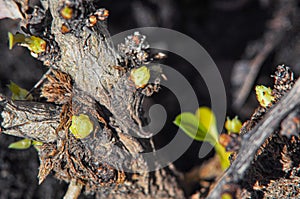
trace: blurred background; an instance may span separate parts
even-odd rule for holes
[[[291,66],[297,77],[300,72],[300,16],[299,11],[300,3],[295,0],[151,0],[118,0],[108,1],[99,1],[99,7],[104,7],[109,10],[108,28],[112,35],[133,28],[149,26],[164,27],[179,31],[191,37],[206,49],[217,65],[224,81],[227,95],[227,99],[219,99],[227,101],[227,115],[232,117],[238,115],[243,122],[251,115],[258,104],[255,98],[254,85],[259,84],[272,86],[273,81],[270,76],[278,64],[285,64]],[[8,144],[18,139],[5,135],[0,135],[0,198],[61,198],[67,187],[66,183],[59,182],[50,175],[39,187],[37,180],[38,167],[39,163],[36,151],[32,148],[24,151],[11,150],[7,149]],[[11,80],[29,91],[47,70],[41,63],[30,56],[30,52],[26,48],[18,47],[8,50],[8,44],[7,31],[15,32],[17,28],[17,22],[4,18],[0,23],[0,92],[10,96],[7,86]],[[163,146],[171,140],[177,130],[172,121],[180,112],[180,108],[174,95],[168,89],[163,89],[151,98],[151,103],[158,103],[165,107],[168,115],[167,122],[163,129],[155,138],[155,143],[158,148]],[[163,63],[173,67],[186,77],[197,93],[199,104],[209,106],[210,100],[206,86],[200,76],[195,76],[192,69],[186,61],[176,55],[168,54],[168,58]],[[175,166],[181,171],[186,172],[213,155],[213,151],[204,159],[198,158],[198,152],[201,146],[201,142],[194,142],[184,155],[175,162]]]

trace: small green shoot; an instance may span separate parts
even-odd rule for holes
[[[239,133],[240,130],[242,126],[242,122],[238,119],[238,116],[236,116],[231,120],[228,116],[226,121],[225,124],[225,129],[226,129],[228,133]]]
[[[12,93],[12,100],[32,100],[33,98],[32,96],[27,90],[20,87],[18,85],[11,81],[9,85],[7,85],[10,90]],[[42,146],[42,143],[37,141],[32,141],[26,138],[21,140],[10,144],[8,148],[15,149],[27,149],[32,145],[36,146],[35,145],[34,143],[41,143]]]
[[[32,145],[38,152],[43,144],[43,142],[39,142],[39,141],[32,140]]]
[[[178,115],[174,121],[174,123],[179,127],[189,136],[193,139],[200,141],[205,141],[210,143],[214,148],[220,159],[222,169],[225,170],[230,166],[229,156],[231,152],[226,152],[225,148],[219,143],[219,135],[217,130],[216,119],[214,113],[207,107],[200,107],[194,114],[187,112]]]
[[[275,102],[275,98],[272,94],[272,89],[268,87],[266,87],[262,85],[258,85],[255,87],[256,95],[257,99],[261,106],[266,108],[267,107],[271,105],[274,100]]]
[[[12,33],[8,32],[9,44],[9,49],[12,49],[14,45],[18,43],[22,46],[27,47],[32,53],[37,54],[38,54],[45,51],[46,49],[46,41],[40,38],[35,36],[31,36],[27,37],[25,35],[18,33],[14,35]]]
[[[8,147],[8,148],[13,149],[28,149],[31,145],[31,140],[25,138],[25,139],[20,140],[16,142],[11,143]]]
[[[32,140],[26,138],[21,140],[20,140],[16,142],[11,143],[8,147],[8,148],[13,149],[17,149],[21,150],[23,149],[27,149],[31,146],[33,146],[37,149],[35,150],[39,150],[39,147],[43,145],[43,143],[38,141]]]
[[[11,80],[9,85],[7,85],[9,89],[12,93],[12,100],[32,100],[33,98],[31,94],[29,94],[29,92],[25,89],[22,88],[13,82]]]

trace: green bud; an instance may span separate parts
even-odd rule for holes
[[[272,103],[275,99],[276,98],[272,95],[272,91],[271,88],[263,86],[264,85],[258,85],[255,87],[257,100],[258,100],[261,106],[266,107],[272,104]]]
[[[148,82],[150,78],[150,70],[145,66],[141,66],[141,67],[136,69],[132,69],[131,72],[130,77],[131,79],[134,83],[136,87],[137,88],[141,88],[145,87],[145,86]]]
[[[93,124],[89,117],[88,116],[84,114],[80,114],[79,116],[73,115],[72,118],[72,123],[69,129],[70,129],[71,133],[77,138],[82,139],[88,136],[93,130]]]
[[[242,126],[242,122],[239,120],[237,116],[235,117],[231,120],[230,119],[228,116],[227,119],[225,123],[225,128],[228,132],[233,133],[239,133],[240,130]]]

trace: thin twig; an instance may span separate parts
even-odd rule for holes
[[[51,74],[52,70],[50,67],[47,71],[40,79],[29,91],[25,98],[26,98],[32,93],[34,89],[38,88],[45,80],[47,77],[47,75]]]
[[[64,199],[77,199],[79,196],[81,192],[83,186],[80,184],[75,181],[77,180],[72,179],[68,187],[68,189],[63,198]]]
[[[260,69],[262,65],[265,60],[269,55],[272,51],[275,46],[274,42],[271,41],[270,43],[267,43],[257,56],[247,64],[250,69],[246,76],[244,83],[243,83],[239,93],[235,99],[234,102],[233,106],[237,108],[239,108],[243,105],[249,94]]]
[[[274,14],[274,18],[268,23],[269,27],[265,33],[262,40],[263,46],[262,50],[259,49],[257,54],[252,58],[248,58],[254,55],[246,55],[247,58],[245,60],[239,61],[235,67],[241,67],[240,64],[243,64],[243,67],[247,67],[247,71],[248,71],[243,79],[244,81],[238,83],[236,91],[233,93],[234,97],[233,106],[236,110],[240,109],[245,102],[249,94],[262,65],[269,56],[274,49],[278,46],[283,39],[287,31],[290,27],[293,20],[293,15],[295,8],[295,0],[287,0],[283,2],[278,2],[278,10]]]
[[[224,174],[218,182],[207,198],[212,199],[219,198],[222,193],[224,185],[230,183],[236,183],[241,180],[252,161],[254,157],[257,150],[274,131],[278,127],[280,123],[285,117],[288,114],[296,107],[300,105],[300,77],[295,84],[292,90],[277,104],[267,113],[265,117],[261,122],[257,124],[255,128],[250,131],[244,136],[242,141],[241,148],[236,159],[230,167]]]

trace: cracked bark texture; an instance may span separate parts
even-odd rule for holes
[[[148,164],[154,164],[150,162],[146,162],[140,154],[144,152],[150,152],[154,150],[151,138],[151,132],[144,132],[141,127],[141,122],[137,112],[144,96],[138,93],[143,89],[138,90],[128,77],[131,67],[125,67],[125,72],[118,69],[119,62],[122,58],[113,47],[105,23],[101,21],[89,28],[86,23],[89,15],[96,11],[91,1],[78,1],[41,1],[44,8],[35,8],[36,15],[29,16],[23,23],[27,24],[35,34],[47,41],[47,51],[38,57],[47,66],[55,69],[54,76],[60,73],[66,73],[72,80],[72,93],[67,94],[69,100],[62,105],[59,101],[51,103],[20,101],[13,101],[1,95],[1,132],[8,134],[40,141],[44,143],[39,152],[40,163],[39,174],[39,182],[42,183],[51,171],[57,178],[70,182],[76,181],[80,186],[84,185],[86,193],[96,194],[97,197],[118,198],[183,198],[183,192],[178,183],[174,170],[167,168],[148,173]],[[83,113],[87,114],[93,122],[94,130],[88,137],[80,140],[73,137],[68,131],[72,115],[78,115]],[[71,21],[65,21],[59,13],[64,6],[70,6],[76,13]],[[63,34],[61,28],[64,23],[68,23],[71,33]],[[16,1],[21,5],[26,5],[25,1]],[[145,137],[143,139],[135,138],[136,135]],[[40,25],[39,30],[35,26]]]
[[[277,198],[286,197],[296,197],[299,193],[297,186],[299,179],[299,172],[300,161],[296,154],[299,154],[299,130],[300,78],[294,84],[294,75],[287,66],[282,65],[278,66],[274,76],[275,83],[274,84],[273,94],[276,100],[276,104],[269,107],[258,107],[252,116],[250,120],[244,123],[241,132],[242,138],[238,152],[235,156],[231,165],[218,181],[214,187],[210,192],[207,198],[211,199],[220,197],[225,193],[230,193],[232,197],[245,198],[264,198],[273,197]],[[279,188],[286,189],[287,185],[282,184],[283,180],[291,187],[297,190],[291,193],[279,192],[273,188],[275,184]]]
[[[36,13],[40,12],[49,19],[42,23],[43,17],[28,19],[30,23],[41,27],[42,31],[34,33],[46,40],[49,45],[46,53],[38,57],[46,65],[52,67],[56,70],[65,72],[73,80],[72,91],[67,99],[58,102],[53,99],[53,103],[13,101],[6,97],[0,95],[1,123],[1,132],[44,142],[39,154],[41,164],[39,174],[40,183],[51,172],[59,179],[77,184],[84,185],[86,193],[95,193],[97,198],[185,198],[178,182],[176,173],[173,167],[157,170],[150,173],[145,172],[149,164],[138,154],[154,150],[151,144],[151,139],[137,139],[131,135],[151,136],[151,132],[145,132],[141,130],[137,109],[143,99],[126,74],[130,69],[123,71],[118,70],[120,55],[112,46],[104,23],[100,22],[94,27],[85,27],[85,20],[93,10],[92,1],[70,1],[68,2],[79,2],[75,5],[82,10],[78,20],[71,20],[71,33],[61,34],[61,28],[64,21],[59,15],[59,10],[64,5],[63,1],[40,1],[46,10],[37,9]],[[250,181],[245,184],[251,185],[250,189],[260,190],[267,197],[282,196],[286,193],[271,193],[275,190],[279,192],[278,186],[283,186],[285,190],[294,190],[297,186],[287,186],[299,183],[299,165],[291,165],[300,161],[294,153],[299,151],[299,139],[290,141],[275,132],[266,140],[267,135],[261,133],[265,130],[257,130],[261,124],[256,122],[257,128],[253,129],[244,139],[241,151],[245,151],[254,157],[254,161],[261,160],[252,165],[252,159],[240,154],[233,169],[229,169],[220,182],[211,193],[212,197],[217,191],[218,199],[223,192],[234,190],[241,181],[234,181],[231,177],[242,178],[243,174]],[[94,122],[98,123],[97,128],[90,137],[80,140],[75,139],[68,131],[71,115],[81,113],[88,114]],[[277,162],[279,152],[282,157],[281,161],[287,174],[276,179],[263,176],[263,180],[255,177],[261,177],[261,169],[270,173],[276,169],[281,170],[281,163],[271,170],[271,167],[261,168],[266,159],[276,155]],[[281,125],[289,130],[288,126],[296,126],[290,119],[285,118]],[[129,166],[137,173],[127,173],[122,170],[123,166]],[[24,13],[27,9],[26,1],[16,0],[22,7]],[[264,149],[258,149],[266,156],[252,155],[259,146]],[[246,186],[249,197],[254,193]],[[248,138],[257,143],[254,148]],[[176,11],[171,23],[178,16]],[[136,9],[134,14],[138,16],[140,11]],[[294,97],[293,101],[299,104],[299,100]],[[276,119],[277,115],[268,114]],[[293,111],[289,115],[294,119]],[[271,161],[264,165],[273,165]],[[295,178],[286,178],[289,174]],[[227,182],[227,186],[221,185]],[[258,176],[253,177],[255,172]],[[277,151],[281,147],[282,151]]]

